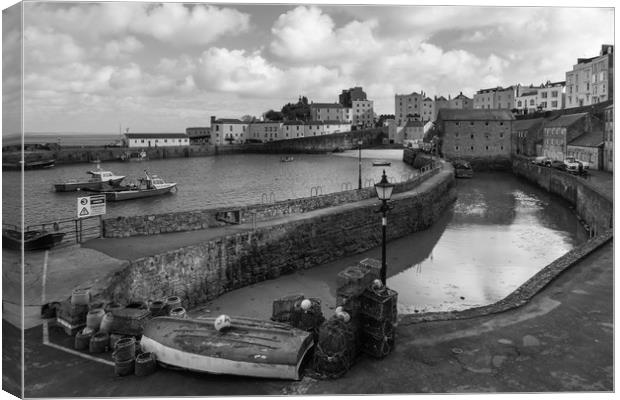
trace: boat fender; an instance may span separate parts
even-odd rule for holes
[[[229,316],[224,314],[222,314],[216,318],[214,322],[214,326],[215,328],[218,332],[230,327],[231,325],[231,320]]]

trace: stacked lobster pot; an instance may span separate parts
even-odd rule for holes
[[[363,294],[361,298],[362,322],[361,349],[364,353],[377,358],[382,358],[388,355],[394,347],[395,329],[397,321],[397,293],[382,285],[380,281],[375,281]]]
[[[57,323],[64,328],[65,332],[70,336],[74,336],[86,326],[87,316],[89,312],[90,294],[88,290],[79,289],[75,289],[72,293],[71,297],[65,301],[61,303],[57,311]]]
[[[315,372],[322,378],[332,379],[341,377],[350,369],[354,362],[356,357],[355,341],[355,334],[348,313],[339,310],[339,306],[334,316],[322,324],[319,329],[317,343],[315,348],[313,364]]]
[[[337,306],[341,307],[343,311],[349,314],[350,318],[350,322],[355,340],[354,351],[357,356],[361,350],[362,328],[362,296],[366,289],[371,285],[374,280],[379,278],[380,270],[380,263],[372,259],[366,259],[361,261],[358,265],[351,266],[338,273],[337,282]]]
[[[322,312],[320,299],[314,298],[308,298],[294,304],[290,317],[290,325],[296,328],[310,332],[313,334],[315,342],[318,336],[319,327],[325,320]]]
[[[278,322],[289,323],[291,322],[293,311],[301,307],[301,303],[305,298],[303,294],[293,294],[291,295],[285,296],[278,299],[274,300],[273,304],[272,315],[271,320]]]

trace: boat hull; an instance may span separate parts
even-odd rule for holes
[[[107,181],[97,182],[71,182],[56,184],[54,186],[55,191],[60,192],[69,192],[81,190],[94,190],[94,191],[103,189],[104,183],[113,186],[119,185],[124,178],[125,177],[121,177],[116,179],[111,179]]]
[[[28,231],[24,233],[24,239],[23,243],[25,251],[39,250],[44,249],[49,249],[60,243],[63,239],[65,234],[61,232],[49,233],[50,232]],[[22,241],[21,232],[10,230],[3,230],[2,243],[4,248],[15,250],[21,250]]]
[[[51,168],[55,166],[55,160],[44,160],[42,161],[37,161],[25,162],[23,165],[24,170],[36,169],[40,169]],[[2,167],[4,171],[5,170],[22,170],[22,162],[18,162],[16,163],[3,163]]]
[[[214,318],[198,319],[180,319],[169,317],[158,317],[151,320],[146,324],[141,341],[142,350],[154,353],[158,361],[166,365],[190,370],[210,373],[296,380],[300,379],[300,369],[305,356],[313,344],[311,333],[282,324],[245,318],[233,317],[231,327],[220,332],[216,331],[213,325]]]
[[[176,184],[169,184],[171,185],[163,188],[151,189],[120,190],[110,191],[102,191],[99,193],[105,194],[107,201],[121,201],[142,198],[154,196],[161,195],[171,192],[175,187],[176,189]]]

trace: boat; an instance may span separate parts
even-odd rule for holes
[[[390,166],[391,164],[392,163],[386,160],[374,160],[373,162],[372,160],[372,165],[375,166]]]
[[[312,334],[286,324],[243,317],[232,317],[230,327],[217,331],[214,326],[215,318],[185,319],[170,317],[155,317],[147,322],[144,328],[141,340],[142,351],[153,353],[158,361],[165,366],[216,374],[225,374],[269,378],[275,378],[299,380],[302,362],[306,354],[313,345]]]
[[[456,178],[473,178],[473,170],[471,166],[468,162],[461,160],[456,160],[452,162],[454,169]]]
[[[51,168],[55,166],[55,159],[50,159],[48,160],[28,161],[24,162],[20,160],[21,161],[11,163],[7,162],[8,163],[3,162],[2,167],[3,170],[22,170],[22,163],[25,170],[34,169],[40,169]]]
[[[64,232],[49,232],[45,230],[31,230],[23,232],[23,242],[22,241],[22,231],[15,229],[3,228],[2,235],[2,247],[14,250],[21,250],[23,244],[24,250],[28,251],[44,249],[49,249],[60,243],[65,235]]]
[[[121,153],[120,160],[124,161],[137,162],[144,161],[148,160],[148,156],[146,152],[147,151],[142,150],[140,151],[130,152],[126,152],[122,154]]]
[[[97,192],[105,195],[107,201],[120,201],[147,197],[165,194],[170,192],[174,189],[176,192],[176,183],[167,183],[161,178],[156,175],[151,175],[145,170],[145,177],[138,180],[138,184],[113,186],[106,183],[99,189],[87,189],[90,191]]]
[[[290,162],[294,161],[294,158],[291,156],[285,156],[287,157],[283,157],[279,160],[282,162]]]
[[[112,186],[118,186],[125,177],[126,176],[116,175],[110,171],[102,170],[98,164],[96,170],[87,171],[87,174],[91,175],[89,179],[80,181],[76,179],[73,179],[66,182],[53,184],[55,191],[60,192],[68,192],[80,190],[99,189],[103,187],[103,183],[106,183]]]

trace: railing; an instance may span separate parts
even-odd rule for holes
[[[62,241],[58,246],[82,243],[87,240],[102,237],[102,229],[101,216],[95,216],[86,218],[74,219],[69,219],[46,222],[38,224],[27,225],[23,231],[44,231],[58,233],[64,233]],[[9,224],[3,224],[3,227]]]

